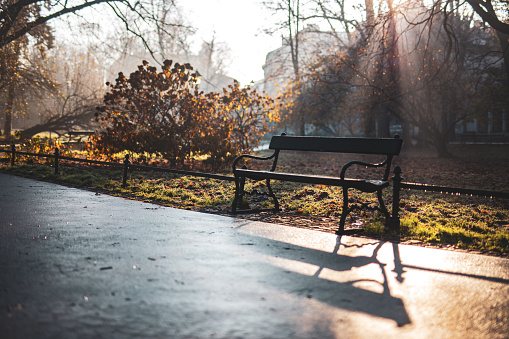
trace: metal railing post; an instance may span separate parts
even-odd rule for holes
[[[55,149],[54,155],[54,159],[55,175],[58,175],[59,173],[59,149],[57,146]]]
[[[392,214],[391,219],[389,224],[391,228],[399,233],[400,231],[400,225],[399,210],[400,198],[401,182],[403,178],[401,176],[402,171],[400,167],[396,166],[394,170],[393,185],[393,199]]]
[[[127,180],[128,170],[130,162],[129,158],[129,154],[126,154],[125,157],[124,162],[123,179],[122,187],[124,187],[124,189],[127,185]]]
[[[14,166],[15,164],[15,158],[16,148],[14,142],[11,142],[11,166]]]

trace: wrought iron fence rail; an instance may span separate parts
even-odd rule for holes
[[[462,195],[471,195],[488,197],[499,198],[509,198],[509,192],[494,191],[473,189],[461,188],[457,188],[444,186],[432,185],[417,183],[401,182],[400,187],[403,189],[409,189],[425,191],[434,192],[444,193],[448,193]]]
[[[143,165],[130,164],[129,167],[131,169],[135,169],[147,171],[156,171],[165,172],[184,175],[188,175],[198,177],[203,177],[221,180],[229,181],[233,181],[236,179],[232,176],[220,175],[219,174],[199,172],[182,170],[166,168],[162,167],[147,166]]]
[[[55,156],[52,154],[34,153],[29,152],[15,151],[15,154],[24,155],[34,156],[41,157],[49,158],[53,158]],[[12,151],[10,150],[2,150],[2,152],[12,153]]]
[[[123,163],[119,163],[95,160],[71,157],[67,156],[61,156],[57,150],[52,154],[36,153],[19,151],[15,151],[8,149],[0,149],[0,152],[10,153],[16,155],[25,155],[39,157],[51,158],[55,159],[55,173],[59,172],[58,166],[59,160],[73,161],[91,164],[109,166],[120,168],[124,168],[123,186],[126,185],[127,170],[154,171],[163,172],[198,177],[202,177],[220,180],[231,181],[235,180],[233,176],[222,175],[211,173],[198,172],[194,171],[180,170],[161,167],[131,164],[127,155]],[[14,164],[14,158],[13,156],[10,163]]]
[[[70,157],[66,156],[58,156],[59,159],[62,160],[81,162],[93,164],[109,166],[116,167],[123,167],[124,165],[120,163],[117,163],[102,161],[87,159]],[[56,157],[53,154],[52,157]]]

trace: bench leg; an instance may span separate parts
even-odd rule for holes
[[[239,185],[237,177],[235,179],[235,192],[234,197],[231,208],[232,209],[232,213],[236,214],[236,208],[238,201],[239,195],[238,193],[239,189]]]
[[[245,177],[241,177],[235,176],[235,194],[234,199],[232,203],[232,213],[236,214],[237,205],[243,194],[245,185]]]
[[[343,187],[343,207],[342,214],[340,220],[340,227],[336,233],[338,234],[342,234],[343,233],[346,220],[346,218],[349,212],[348,199],[348,189],[349,188]]]
[[[382,195],[382,191],[377,191],[377,195],[379,202],[380,208],[382,213],[385,215],[387,221],[390,217],[390,215],[384,203]]]
[[[269,195],[273,199],[274,203],[274,208],[275,210],[279,210],[279,204],[277,199],[271,187],[270,183],[270,179],[266,179],[266,184],[268,189]]]

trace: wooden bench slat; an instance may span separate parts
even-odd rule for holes
[[[70,136],[88,136],[93,135],[97,132],[93,131],[69,131],[67,134]]]
[[[340,153],[372,154],[395,155],[399,155],[403,140],[394,138],[357,138],[323,137],[295,136],[273,136],[269,148],[274,149],[301,151],[333,152]]]
[[[339,186],[353,188],[358,188],[368,192],[373,192],[382,188],[389,186],[389,181],[374,180],[356,179],[349,178],[341,179],[337,177],[312,175],[301,174],[280,172],[260,171],[245,169],[237,169],[237,172],[248,178],[256,180],[272,179],[277,180],[326,185],[333,186]]]

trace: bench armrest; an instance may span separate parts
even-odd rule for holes
[[[233,173],[236,169],[237,164],[241,159],[246,158],[258,160],[262,160],[262,161],[266,160],[270,160],[276,157],[278,157],[277,156],[279,152],[277,149],[271,156],[266,157],[262,157],[246,154],[241,155],[236,158],[235,159],[232,165],[232,167]],[[272,171],[274,171],[275,163],[273,165]]]
[[[365,162],[356,160],[351,161],[347,163],[343,166],[341,171],[340,174],[340,178],[343,179],[345,178],[345,175],[348,168],[353,165],[360,165],[373,168],[382,167],[389,163],[389,158],[386,158],[383,162],[375,164]]]

